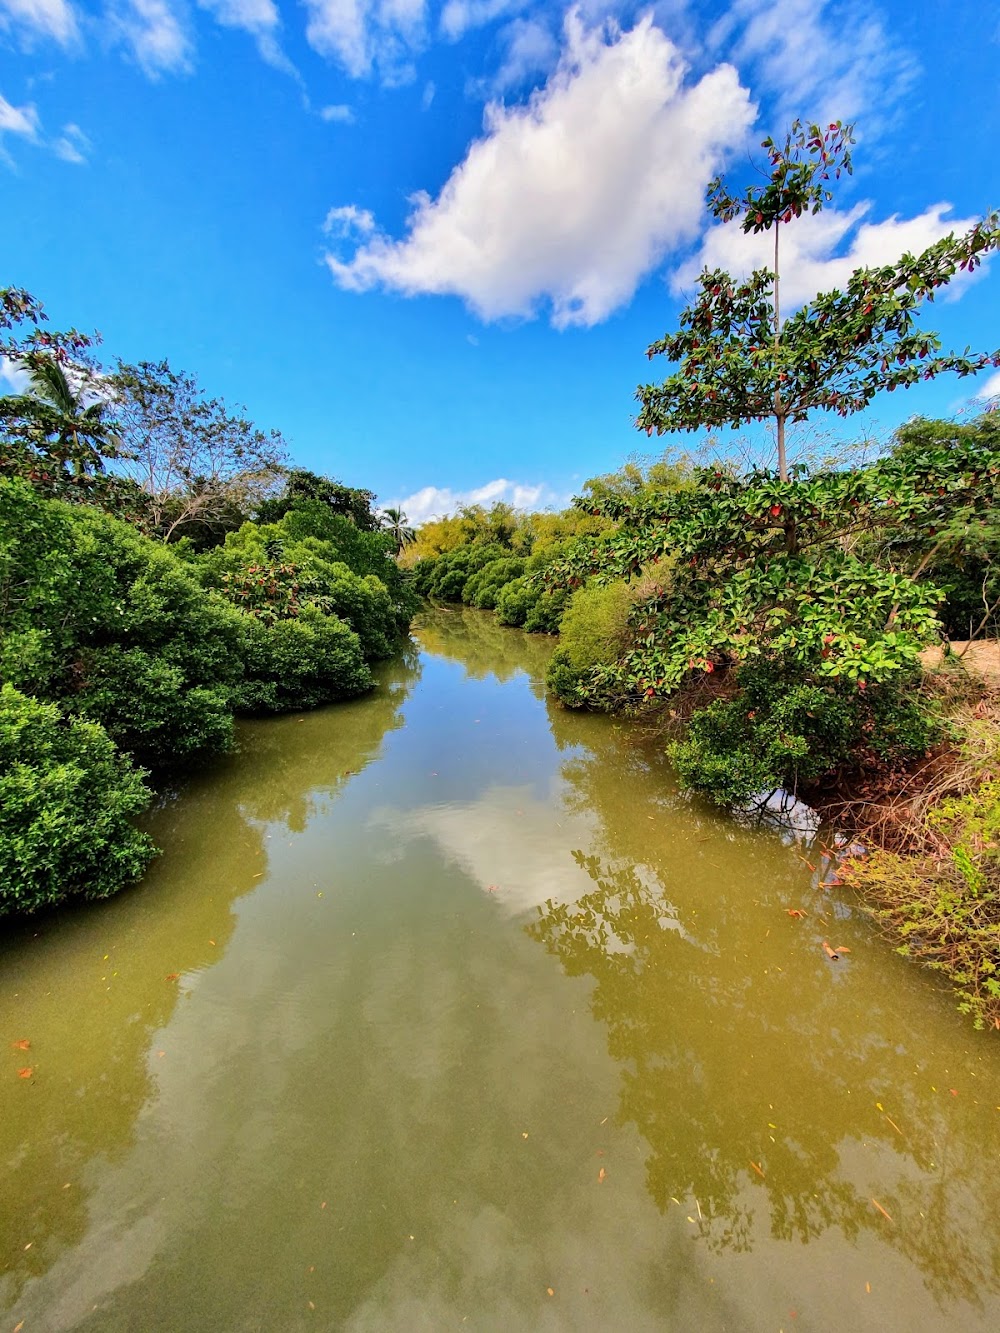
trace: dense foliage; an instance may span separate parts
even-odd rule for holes
[[[28,911],[69,898],[104,898],[140,877],[154,854],[152,842],[132,825],[131,818],[147,804],[150,794],[141,774],[116,748],[99,724],[65,717],[58,708],[25,696],[6,683],[0,689],[0,915]]]
[[[28,911],[72,894],[99,898],[140,876],[154,850],[128,821],[152,796],[137,763],[158,777],[224,751],[232,740],[234,714],[307,708],[356,695],[374,686],[370,663],[390,656],[406,631],[417,600],[395,558],[401,533],[382,529],[372,493],[282,465],[283,441],[203,393],[195,378],[154,361],[102,372],[86,335],[48,332],[40,303],[19,288],[0,291],[0,353],[25,377],[23,391],[0,399],[0,677],[4,684],[0,745],[4,781],[0,819],[0,911]]]

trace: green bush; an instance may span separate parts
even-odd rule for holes
[[[373,687],[373,679],[362,653],[359,637],[341,620],[307,607],[299,618],[278,620],[270,623],[248,616],[244,617],[244,637],[241,647],[245,675],[232,700],[240,712],[265,713],[305,709],[358,695]]]
[[[605,585],[592,585],[577,589],[572,595],[562,615],[560,627],[560,644],[550,660],[546,685],[564,704],[576,708],[595,701],[588,696],[585,700],[584,688],[589,682],[595,668],[615,662],[625,650],[628,638],[628,625],[632,596],[628,584],[620,581]]]
[[[560,632],[563,615],[570,596],[569,590],[562,588],[545,589],[544,585],[528,612],[524,624],[524,629],[530,633],[556,634]]]
[[[833,775],[876,765],[903,762],[924,753],[934,737],[934,727],[917,700],[915,679],[897,679],[861,690],[856,684],[828,679],[803,680],[793,663],[784,668],[771,662],[742,667],[736,675],[737,695],[717,701],[691,715],[686,739],[671,744],[668,751],[683,783],[721,805],[740,805],[763,792],[784,788],[793,792]]]
[[[207,587],[217,589],[237,606],[267,620],[297,617],[306,606],[340,618],[358,635],[365,659],[370,662],[390,658],[399,641],[399,608],[394,605],[386,584],[373,574],[358,575],[336,557],[332,545],[313,537],[286,543],[281,536],[282,524],[259,527],[248,523],[222,545],[197,558],[195,565]]]
[[[0,915],[29,911],[73,897],[92,899],[103,898],[140,878],[155,853],[151,840],[132,826],[129,818],[147,806],[150,794],[140,771],[118,752],[105,731],[97,724],[63,716],[55,705],[41,703],[4,684],[0,690]]]
[[[499,622],[505,626],[523,627],[528,616],[542,592],[531,578],[523,575],[508,583],[503,587],[497,597],[496,612]]]
[[[525,559],[513,556],[505,556],[492,561],[470,576],[463,590],[463,602],[478,609],[495,610],[500,592],[512,581],[522,575],[525,567]]]
[[[0,481],[0,675],[18,688],[104,726],[114,742],[144,765],[163,768],[225,750],[231,735],[230,692],[241,676],[239,647],[242,616],[224,600],[204,590],[188,566],[169,549],[103,512],[44,499],[22,482]]]

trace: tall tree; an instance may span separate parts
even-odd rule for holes
[[[640,386],[637,425],[649,435],[770,420],[775,423],[780,481],[790,478],[784,434],[787,422],[801,422],[819,408],[846,416],[864,409],[878,392],[928,380],[948,370],[963,377],[1000,362],[1000,352],[944,354],[937,334],[917,328],[918,308],[961,270],[973,271],[987,253],[1000,247],[1000,213],[990,212],[964,236],[947,235],[916,256],[908,253],[892,264],[855,270],[845,290],[825,292],[782,321],[780,299],[780,230],[806,212],[818,212],[831,197],[830,182],[851,169],[852,128],[835,121],[825,129],[796,121],[784,141],[763,140],[771,171],[763,185],[751,185],[741,197],[729,192],[721,177],[710,183],[707,198],[712,214],[726,222],[739,218],[744,233],[774,232],[774,268],[756,270],[742,283],[723,270],[703,270],[696,299],[680,316],[681,329],[649,345],[647,356],[663,355],[680,366],[663,383]]]
[[[0,397],[0,468],[56,490],[70,481],[84,482],[104,469],[105,460],[118,455],[119,446],[105,388],[90,352],[99,338],[73,330],[49,331],[43,305],[25,289],[0,287],[0,363],[25,381],[22,391]]]
[[[416,540],[416,532],[409,524],[407,516],[401,509],[390,507],[382,511],[381,520],[381,527],[395,540],[397,556],[403,548]]]
[[[284,475],[285,442],[279,432],[259,430],[241,410],[231,411],[221,398],[207,398],[193,374],[173,371],[166,360],[129,365],[120,362],[109,381],[123,446],[122,471],[148,495],[148,522],[151,529],[167,541],[199,528],[224,530],[237,525],[274,489]]]

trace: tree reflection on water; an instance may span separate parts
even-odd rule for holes
[[[957,1059],[954,1022],[945,998],[916,973],[879,978],[877,961],[864,971],[863,982],[833,969],[809,933],[795,934],[776,954],[755,893],[728,880],[716,854],[700,883],[696,860],[681,858],[672,873],[634,855],[650,839],[651,781],[610,798],[601,771],[610,757],[600,747],[564,766],[576,789],[572,798],[603,814],[610,854],[572,853],[594,887],[574,903],[547,901],[526,929],[572,975],[593,978],[592,1013],[606,1028],[609,1053],[622,1065],[618,1125],[634,1124],[647,1143],[646,1188],[662,1212],[681,1200],[696,1213],[700,1235],[713,1250],[749,1251],[764,1238],[805,1243],[836,1227],[849,1242],[869,1232],[915,1263],[934,1295],[980,1303],[982,1295],[1000,1290],[1000,1257],[994,1223],[1000,1199],[996,1175],[983,1164],[997,1152],[995,1097],[966,1083],[963,1098],[951,1096],[933,1074]],[[996,1052],[969,1033],[989,1078],[997,1075]],[[751,858],[763,835],[739,831],[743,855]]]

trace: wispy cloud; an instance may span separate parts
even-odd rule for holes
[[[500,17],[517,13],[528,7],[529,0],[445,0],[441,13],[440,25],[443,36],[455,42],[468,31],[496,21]]]
[[[19,135],[31,140],[37,140],[40,129],[40,123],[36,107],[31,103],[16,107],[0,95],[0,136],[7,134]]]
[[[0,0],[0,27],[14,34],[23,42],[29,44],[38,36],[53,39],[63,46],[70,46],[79,39],[79,27],[76,12],[68,0]]]
[[[865,112],[867,132],[871,133],[872,116],[889,112],[906,90],[918,70],[915,61],[888,30],[876,6],[858,0],[735,0],[709,33],[708,47],[737,63],[756,91],[776,99],[775,118],[778,125],[796,116],[824,121],[836,119],[852,120]]]
[[[212,14],[214,18],[221,26],[244,31],[253,37],[262,58],[273,67],[292,76],[301,83],[301,76],[284,51],[278,37],[281,26],[281,19],[274,0],[198,0],[199,6]]]
[[[322,107],[319,113],[321,119],[330,123],[353,124],[356,118],[352,107],[345,104],[335,104]]]
[[[54,153],[65,161],[78,165],[86,164],[88,160],[87,156],[92,146],[89,139],[76,123],[68,123],[63,128],[62,134],[52,141],[51,147]]]
[[[977,390],[974,396],[976,400],[985,400],[1000,397],[1000,370],[995,370]]]
[[[733,143],[741,142],[755,111],[733,67],[721,65],[694,84],[685,83],[687,68],[678,50],[647,15],[629,32],[587,28],[576,10],[567,15],[564,48],[558,67],[525,106],[487,105],[484,137],[472,144],[436,199],[419,194],[401,241],[377,232],[350,257],[326,256],[336,283],[356,292],[380,287],[405,293],[459,295],[482,319],[532,315],[547,302],[556,327],[594,325],[630,299],[639,283],[672,247],[696,237],[703,214],[703,189]]]
[[[423,46],[426,32],[426,0],[304,0],[308,15],[306,34],[310,44],[317,52],[336,61],[353,77],[364,77],[377,70],[384,83],[397,84],[413,77],[412,54]]]
[[[193,44],[184,24],[167,0],[128,0],[127,4],[113,14],[112,23],[120,39],[146,74],[154,79],[164,73],[181,73],[190,71],[193,66]]]

